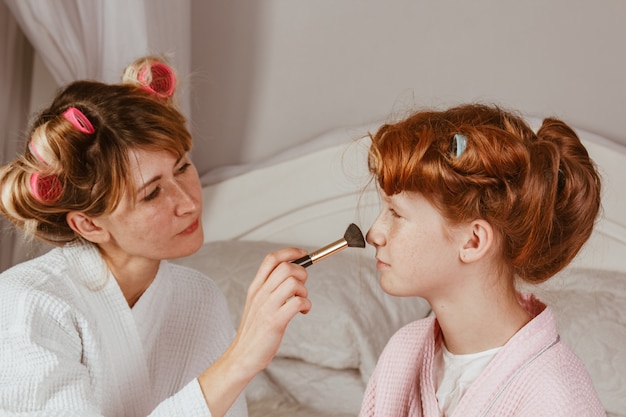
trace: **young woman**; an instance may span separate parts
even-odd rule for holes
[[[68,85],[35,120],[22,156],[0,169],[0,210],[9,220],[29,234],[58,246],[43,256],[11,268],[0,275],[0,409],[3,415],[38,416],[44,415],[83,416],[247,416],[243,391],[248,382],[270,362],[277,350],[287,324],[297,313],[309,311],[305,269],[289,262],[305,253],[292,248],[267,255],[251,284],[240,328],[234,332],[225,299],[214,282],[200,273],[163,260],[193,254],[203,244],[201,187],[197,173],[187,154],[192,142],[184,118],[172,102],[176,80],[172,68],[156,57],[144,57],[128,67],[119,86],[81,80]]]
[[[424,297],[431,305],[434,316],[406,325],[393,336],[383,352],[367,388],[360,416],[419,416],[433,417],[510,416],[601,416],[606,415],[582,363],[559,338],[552,311],[533,296],[517,291],[517,282],[539,283],[547,280],[570,262],[590,235],[600,206],[600,179],[587,152],[572,129],[557,119],[546,119],[536,135],[520,117],[494,106],[465,105],[442,111],[421,111],[398,123],[384,125],[372,138],[368,166],[378,182],[383,208],[367,234],[367,241],[375,247],[381,288],[390,295]]]

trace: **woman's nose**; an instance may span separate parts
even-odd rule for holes
[[[187,190],[180,184],[176,184],[175,187],[177,191],[176,196],[176,215],[183,215],[187,213],[192,212],[197,209],[197,203],[192,194]]]

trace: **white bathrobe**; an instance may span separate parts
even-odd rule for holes
[[[224,351],[234,336],[234,331],[224,296],[214,282],[197,271],[163,261],[154,281],[131,310],[116,281],[107,269],[98,251],[91,245],[68,245],[5,271],[0,276],[0,415],[41,416],[125,416],[211,416],[196,378]],[[227,416],[247,416],[245,400],[242,394]]]

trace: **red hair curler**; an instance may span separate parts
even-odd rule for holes
[[[168,98],[172,96],[174,92],[176,84],[176,80],[173,70],[167,65],[160,62],[156,62],[150,64],[150,65],[142,68],[138,75],[138,80],[146,90],[164,98]],[[150,70],[151,79],[148,82],[147,71]]]
[[[56,175],[42,175],[38,173],[33,173],[30,178],[30,186],[33,197],[39,202],[43,204],[51,204],[57,201],[61,196],[63,189],[61,182]]]

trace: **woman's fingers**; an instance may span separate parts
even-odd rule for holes
[[[250,287],[251,288],[256,289],[264,284],[264,283],[281,263],[287,263],[300,257],[307,253],[304,250],[295,248],[287,248],[267,254],[260,264],[255,277]]]
[[[266,256],[249,288],[245,307],[235,339],[221,357],[208,368],[198,379],[210,410],[215,415],[223,415],[234,400],[256,374],[267,367],[277,353],[287,326],[296,314],[309,312],[311,305],[305,284],[308,275],[304,267],[288,262],[304,255],[305,251],[291,248],[275,252]]]
[[[296,259],[301,256],[305,251],[293,248],[288,248],[268,254],[263,260],[258,270],[256,275],[248,289],[248,298],[247,307],[252,298],[259,297],[266,298],[281,285],[287,278],[292,277],[305,282],[308,276],[307,272],[300,266],[290,263],[291,260]]]
[[[307,313],[311,307],[311,303],[308,297],[308,290],[301,279],[290,276],[279,284],[270,294],[268,298],[268,306],[276,311],[277,320],[287,326],[288,322],[298,313]]]
[[[304,285],[309,274],[304,268],[289,261],[300,257],[304,251],[290,248],[268,254],[263,261],[253,282],[248,289],[248,297],[246,305],[247,310],[251,309],[255,310],[256,314],[263,313],[269,316],[276,313],[292,298],[297,298],[286,309],[282,321],[289,320],[298,312],[308,312],[311,306],[308,298],[308,291]],[[285,327],[287,323],[283,323]]]

